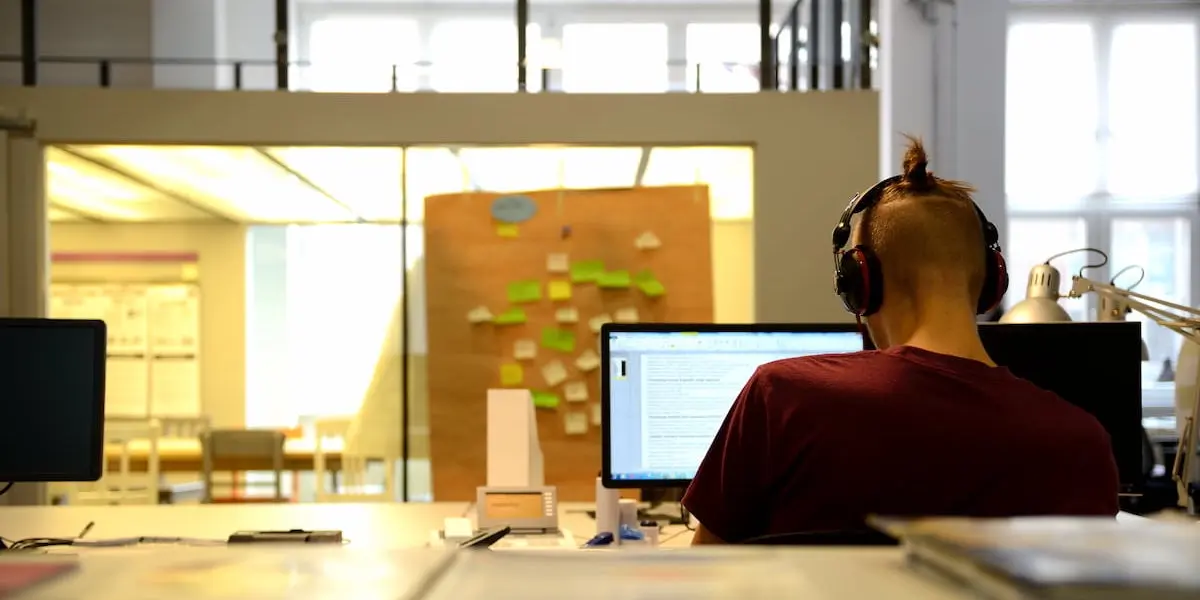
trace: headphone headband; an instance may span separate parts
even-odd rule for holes
[[[852,233],[852,220],[855,214],[864,212],[878,203],[888,187],[901,181],[904,177],[897,175],[880,181],[865,191],[855,195],[850,201],[835,226],[832,237],[833,251],[837,253],[847,247]],[[976,212],[983,232],[985,246],[997,252],[1002,252],[997,228],[990,221],[976,203],[972,200],[972,206]]]

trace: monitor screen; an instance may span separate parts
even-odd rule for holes
[[[979,326],[980,337],[989,356],[1000,366],[1090,413],[1106,430],[1110,437],[1123,491],[1134,494],[1141,489],[1144,478],[1142,471],[1142,425],[1141,324],[1136,322],[1058,322],[1037,324],[1008,324],[984,323]],[[866,339],[867,348],[874,348],[872,341]]]
[[[759,365],[780,359],[819,354],[851,352],[863,350],[863,337],[853,325],[732,325],[616,324],[606,325],[601,331],[602,381],[603,478],[609,487],[681,486],[690,481],[739,392]]]
[[[103,322],[43,319],[0,319],[0,427],[0,482],[73,481],[93,481],[99,478],[103,453],[104,391],[106,329]]]
[[[1136,494],[1144,482],[1142,463],[1142,330],[1139,322],[1065,322],[1041,324],[982,324],[978,330],[987,352],[997,364],[1007,367],[1012,373],[1056,394],[1093,415],[1109,434],[1124,491]]]

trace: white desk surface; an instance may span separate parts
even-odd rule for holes
[[[324,551],[368,552],[377,557],[400,550],[403,556],[426,555],[417,549],[428,543],[430,531],[439,528],[446,517],[461,517],[471,507],[465,503],[380,503],[368,504],[202,505],[0,507],[0,536],[9,539],[74,536],[90,522],[95,524],[87,537],[94,540],[141,536],[223,539],[236,530],[310,529],[341,529],[350,545]],[[796,548],[752,550],[772,558],[775,569],[786,562],[790,589],[796,588],[796,596],[818,600],[853,599],[876,597],[940,600],[967,597],[948,585],[907,571],[899,548]],[[148,554],[168,558],[183,555],[229,556],[226,548],[161,548],[147,546],[128,549],[61,549],[82,554],[85,573],[109,573],[125,558],[142,562]],[[477,570],[482,580],[502,579],[496,574],[511,569],[537,571],[529,564],[482,563],[453,571],[446,583],[460,599],[477,596],[471,590],[480,584],[470,579]],[[576,558],[563,563],[555,584],[562,593],[571,590],[571,597],[612,597],[590,593],[602,572],[589,577]],[[588,505],[564,503],[561,507],[560,524],[585,540],[594,530],[594,523],[582,512]],[[690,532],[683,532],[658,551],[616,551],[636,562],[639,553],[675,552],[690,542]],[[94,585],[78,576],[49,586],[33,598],[51,598],[73,586]],[[261,549],[265,553],[306,553],[311,549]],[[562,561],[555,551],[528,559]],[[261,598],[273,597],[260,589],[246,588]],[[665,539],[681,530],[675,527],[663,533]],[[605,564],[608,569],[623,568],[609,560]],[[276,554],[254,560],[281,560]],[[403,558],[406,568],[414,564],[412,558]],[[423,557],[417,563],[433,565]],[[729,564],[722,558],[713,565]],[[588,553],[566,552],[581,557]],[[578,578],[564,573],[579,573]]]

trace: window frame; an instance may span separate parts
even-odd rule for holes
[[[1084,218],[1087,246],[1109,251],[1112,247],[1111,232],[1115,219],[1158,219],[1181,218],[1189,222],[1191,256],[1200,256],[1200,187],[1172,202],[1138,204],[1115,198],[1107,191],[1103,173],[1108,154],[1107,132],[1109,113],[1108,105],[1112,36],[1116,26],[1134,23],[1176,23],[1191,20],[1200,44],[1200,6],[1175,4],[1122,3],[1084,4],[1065,0],[1033,3],[1027,0],[1011,2],[1008,26],[1021,24],[1071,21],[1089,24],[1094,28],[1098,93],[1097,136],[1100,152],[1100,171],[1095,192],[1083,198],[1080,208],[1045,209],[1013,208],[1006,205],[1006,213],[1009,219],[1034,218]],[[1147,416],[1173,414],[1174,394],[1156,394],[1144,389],[1143,403]],[[1193,306],[1200,298],[1200,260],[1191,260],[1189,267],[1188,303]],[[1107,280],[1114,271],[1108,265],[1089,272],[1093,279]],[[1089,312],[1094,314],[1099,300],[1091,293],[1087,299]],[[1200,61],[1197,61],[1193,80],[1200,88]],[[1013,274],[1013,279],[1019,284],[1026,274]],[[1197,123],[1200,130],[1200,102],[1197,102]],[[1196,166],[1200,172],[1200,151]]]
[[[539,25],[542,39],[562,39],[562,27],[567,24],[660,23],[667,26],[668,61],[668,91],[673,92],[687,91],[686,29],[688,24],[758,24],[757,6],[730,2],[699,4],[620,3],[616,4],[560,2],[534,3],[530,10],[529,23]],[[311,59],[309,35],[313,23],[324,19],[373,17],[384,18],[404,18],[417,21],[421,47],[420,60],[428,63],[433,59],[428,34],[439,22],[462,20],[506,20],[516,22],[511,5],[504,3],[439,2],[437,6],[401,3],[357,2],[300,2],[295,3],[295,58],[303,63]],[[423,69],[418,90],[432,90],[430,69]],[[553,73],[551,89],[560,90],[561,73]],[[776,13],[782,16],[784,9],[776,6]]]

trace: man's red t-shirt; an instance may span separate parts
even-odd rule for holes
[[[1114,516],[1118,511],[1118,473],[1107,432],[1090,414],[1000,367],[904,346],[886,350],[787,359],[760,366],[734,403],[683,499],[683,504],[714,535],[730,544],[761,535],[822,531],[862,530],[868,515],[1004,517],[1034,515]]]

